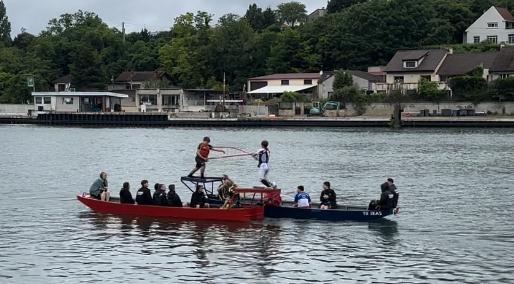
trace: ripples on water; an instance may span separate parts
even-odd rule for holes
[[[448,281],[463,283],[513,283],[514,244],[513,207],[513,158],[514,132],[510,130],[423,130],[287,129],[127,129],[50,128],[27,126],[0,126],[1,189],[3,197],[0,201],[0,283],[186,282],[221,283],[310,283],[314,282],[351,283],[434,283]],[[400,193],[401,215],[374,223],[268,220],[248,224],[175,221],[158,219],[128,218],[92,213],[74,199],[75,192],[86,191],[101,170],[108,170],[111,190],[116,192],[123,181],[131,181],[133,193],[139,180],[146,178],[151,182],[174,183],[194,165],[192,158],[195,147],[204,135],[210,135],[215,145],[234,145],[256,150],[261,139],[270,139],[272,154],[272,177],[283,189],[286,199],[291,199],[296,186],[302,183],[315,199],[324,180],[331,180],[343,203],[364,204],[378,196],[379,184],[388,176],[395,177]],[[241,185],[257,184],[255,162],[249,158],[209,162],[208,173],[214,175],[229,173]],[[178,190],[185,201],[190,195],[179,185]]]

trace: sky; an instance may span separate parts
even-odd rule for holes
[[[11,23],[13,37],[19,34],[22,28],[33,34],[37,34],[45,29],[50,19],[56,18],[65,13],[73,13],[79,10],[90,11],[94,12],[100,16],[104,22],[121,30],[121,23],[125,21],[126,32],[139,31],[144,28],[152,31],[158,31],[169,30],[173,23],[174,18],[187,12],[205,11],[214,15],[215,20],[226,13],[232,13],[243,16],[250,4],[255,3],[260,7],[270,7],[275,9],[277,5],[289,0],[185,0],[68,0],[3,0],[7,10],[7,14]],[[305,4],[308,13],[322,7],[326,7],[327,0],[296,0]]]

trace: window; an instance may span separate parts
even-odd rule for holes
[[[508,37],[508,43],[510,44],[514,44],[514,34],[509,34]]]
[[[421,79],[423,79],[430,82],[431,80],[431,76],[429,75],[423,75],[422,74]]]
[[[163,95],[162,98],[162,105],[167,106],[177,106],[179,103],[179,96],[177,95]]]
[[[411,60],[409,61],[404,61],[404,68],[416,68],[418,64],[418,62],[416,61]]]
[[[73,98],[63,98],[63,104],[73,104]]]
[[[480,36],[474,36],[473,38],[473,42],[476,44],[480,43]]]
[[[42,97],[37,97],[35,98],[36,104],[42,104]]]
[[[47,104],[51,104],[51,97],[44,97],[44,102],[42,103]]]
[[[66,89],[66,84],[60,83],[58,85],[58,91],[60,92],[64,92]]]
[[[507,22],[505,23],[506,25],[505,24],[506,29],[513,29],[514,27],[514,23],[512,22]]]
[[[487,41],[490,43],[494,44],[498,43],[498,39],[497,36],[487,36]]]
[[[304,85],[312,85],[312,80],[304,80]]]
[[[281,80],[281,85],[289,85],[289,80]]]
[[[394,76],[394,82],[397,83],[403,83],[404,81],[404,77],[402,76]]]
[[[156,105],[157,99],[157,95],[144,95],[140,97],[140,104],[147,103],[145,104],[152,105]]]
[[[489,22],[487,23],[488,27],[489,28],[498,28],[498,22]]]
[[[503,79],[509,78],[510,76],[510,74],[500,74],[500,78]]]

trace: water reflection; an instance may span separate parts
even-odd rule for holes
[[[399,234],[398,228],[398,224],[396,221],[387,219],[382,219],[373,222],[369,222],[368,225],[368,229],[373,232],[384,240],[392,243],[396,243],[397,239],[397,237]]]

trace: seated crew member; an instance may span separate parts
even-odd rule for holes
[[[120,194],[120,203],[132,204],[136,203],[135,202],[130,191],[130,187],[129,182],[124,182],[119,194]]]
[[[297,194],[295,195],[294,202],[294,207],[303,208],[308,208],[310,207],[311,199],[309,195],[309,194],[304,191],[304,187],[300,185],[300,186],[297,187]]]
[[[396,191],[396,185],[395,187],[393,183],[393,186],[387,187],[386,191],[382,192],[380,199],[377,203],[377,209],[382,210],[388,210],[396,208],[398,203],[399,195]],[[388,179],[388,181],[391,180],[392,182],[392,179]]]
[[[218,190],[218,195],[220,199],[220,200],[224,201],[225,200],[229,197],[230,189],[236,186],[234,182],[226,175],[223,175],[222,178],[222,183],[219,185]]]
[[[195,159],[196,165],[194,169],[189,173],[188,177],[193,177],[193,175],[196,171],[200,170],[200,176],[203,180],[205,177],[205,172],[206,164],[208,161],[208,156],[211,150],[214,151],[218,152],[225,153],[225,151],[214,147],[209,144],[210,142],[210,138],[208,137],[204,137],[202,142],[198,145]]]
[[[136,200],[137,204],[142,205],[153,205],[153,201],[151,192],[147,185],[149,185],[147,180],[142,180],[141,183],[142,187],[137,191],[136,196]]]
[[[323,190],[321,193],[320,198],[321,204],[320,208],[323,209],[333,209],[337,208],[336,195],[335,191],[331,189],[331,187],[330,182],[327,181],[323,183]]]
[[[382,193],[386,191],[391,188],[394,190],[396,190],[396,186],[394,184],[394,180],[392,178],[388,178],[382,185],[381,183],[381,191]]]
[[[166,186],[163,184],[157,184],[156,189],[153,195],[153,201],[154,205],[164,206],[168,206],[168,202],[166,194]]]
[[[207,198],[204,190],[202,185],[198,185],[196,188],[195,193],[194,191],[191,197],[190,206],[190,207],[195,208],[209,208],[210,206],[207,202]]]
[[[168,201],[168,206],[175,207],[182,207],[183,205],[181,200],[178,194],[176,193],[174,184],[171,184],[168,186],[169,190],[167,197]]]
[[[104,201],[109,201],[110,195],[108,191],[108,188],[107,173],[103,172],[101,172],[98,179],[91,185],[90,190],[90,196],[96,199]]]

